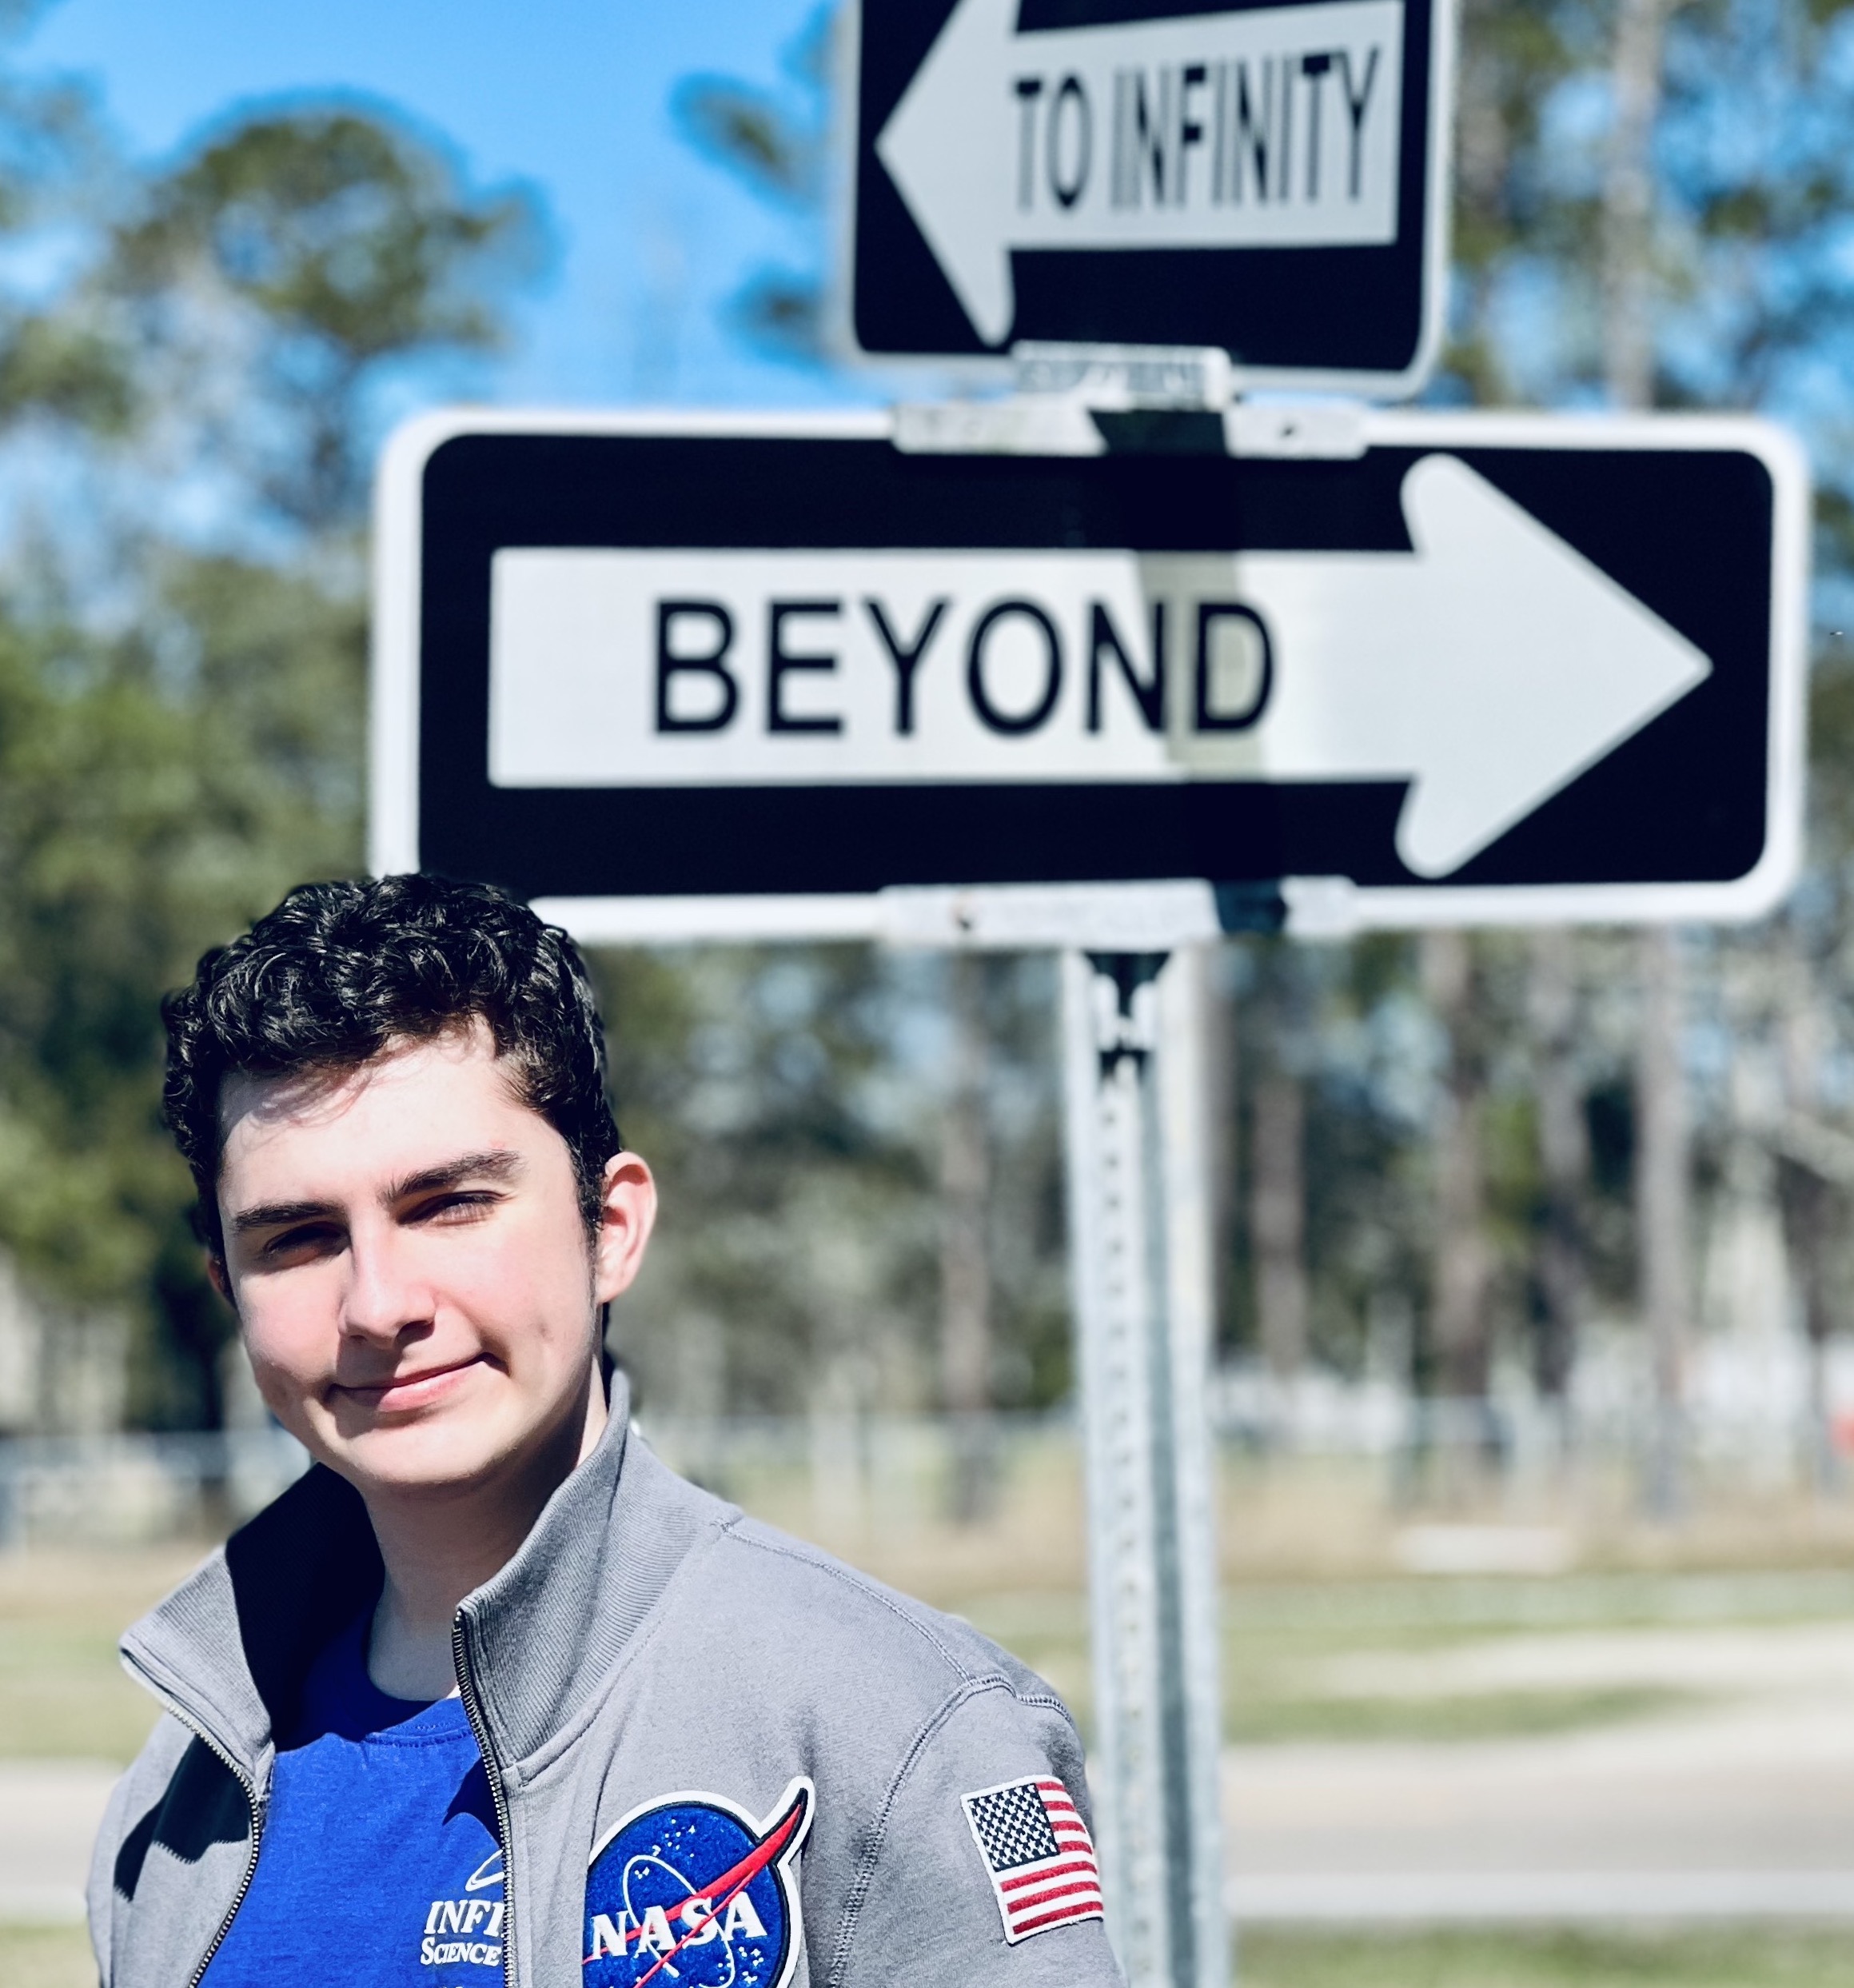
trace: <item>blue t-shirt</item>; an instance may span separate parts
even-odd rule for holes
[[[367,1612],[319,1655],[305,1683],[301,1718],[277,1756],[272,1798],[253,1883],[201,1984],[209,1988],[500,1988],[505,1891],[493,1803],[477,1745],[458,1699],[421,1704],[382,1694],[366,1675]]]

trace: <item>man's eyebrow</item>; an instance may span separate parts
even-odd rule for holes
[[[518,1153],[504,1149],[492,1149],[463,1155],[389,1183],[381,1199],[389,1205],[416,1196],[452,1189],[468,1180],[508,1180],[521,1172],[523,1163]],[[343,1212],[336,1204],[308,1200],[257,1204],[234,1213],[229,1226],[237,1234],[319,1220],[340,1219]]]
[[[286,1225],[329,1217],[339,1212],[332,1204],[305,1201],[257,1204],[234,1213],[229,1225],[233,1232],[241,1235],[257,1229]]]
[[[524,1164],[518,1153],[505,1149],[491,1149],[467,1154],[409,1175],[389,1184],[381,1198],[386,1204],[394,1204],[417,1196],[453,1189],[467,1180],[505,1181],[520,1174]]]

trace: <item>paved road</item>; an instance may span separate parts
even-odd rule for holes
[[[10,1922],[73,1921],[82,1917],[82,1890],[93,1840],[118,1769],[106,1763],[83,1762],[0,1762],[0,1918]]]
[[[1453,1744],[1290,1745],[1232,1750],[1224,1764],[1232,1907],[1254,1919],[1702,1918],[1774,1916],[1854,1918],[1854,1626],[1809,1624],[1756,1630],[1651,1631],[1502,1638],[1453,1651],[1351,1656],[1327,1665],[1318,1683],[1340,1695],[1436,1699],[1489,1691],[1655,1685],[1710,1694],[1699,1708],[1565,1736]]]
[[[1569,1738],[1439,1746],[1284,1746],[1234,1750],[1225,1760],[1232,1902],[1238,1916],[1255,1918],[1587,1918],[1824,1915],[1854,1919],[1854,1736],[1844,1708],[1815,1720],[1800,1706],[1794,1718],[1760,1712]]]

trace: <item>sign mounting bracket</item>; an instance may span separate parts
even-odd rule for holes
[[[1023,341],[1013,346],[1011,355],[1015,388],[1018,394],[1063,394],[1092,409],[1181,409],[1222,410],[1233,398],[1233,373],[1228,353],[1221,348]]]
[[[905,453],[1085,456],[1104,453],[1218,453],[1258,459],[1355,460],[1366,453],[1368,409],[1362,401],[1335,397],[1245,400],[1233,389],[1231,360],[1220,348],[1022,341],[1011,351],[1015,391],[1005,397],[900,404],[894,409],[894,445]]]

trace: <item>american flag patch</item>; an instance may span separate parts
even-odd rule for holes
[[[1029,1778],[965,1794],[962,1801],[975,1839],[984,1860],[1009,1945],[1059,1926],[1105,1917],[1098,1865],[1088,1830],[1063,1782],[1052,1778]]]

